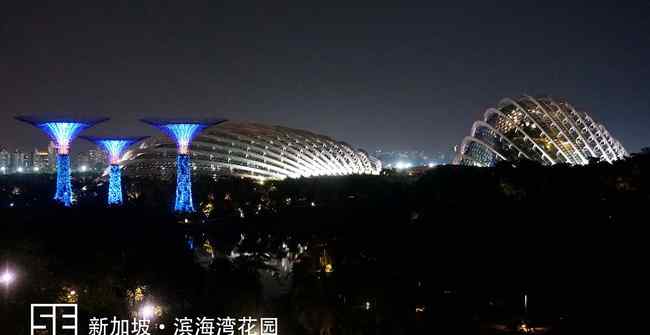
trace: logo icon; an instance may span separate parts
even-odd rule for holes
[[[31,304],[31,318],[30,335],[37,335],[45,332],[51,335],[78,335],[78,309],[77,304]]]

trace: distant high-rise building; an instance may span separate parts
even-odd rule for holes
[[[84,172],[88,171],[89,167],[89,159],[88,152],[81,152],[76,155],[76,156],[73,162],[73,168],[72,166],[73,171],[79,171]]]
[[[101,150],[94,149],[90,149],[87,153],[88,159],[88,164],[90,169],[98,171],[102,170],[107,166],[106,162],[107,158],[105,153]]]
[[[13,172],[23,172],[24,170],[24,153],[17,149],[11,153],[10,160],[10,171]]]
[[[48,157],[48,161],[51,162],[49,169],[50,169],[50,172],[56,172],[56,159],[57,151],[55,143],[52,141],[50,141],[47,148]]]
[[[78,153],[76,157],[73,165],[73,169],[82,172],[95,171],[99,171],[103,170],[106,166],[106,155],[100,150],[94,149],[90,149],[90,150]]]
[[[51,162],[47,151],[39,151],[38,149],[34,149],[32,162],[32,168],[33,172],[40,173],[46,173],[51,171]]]
[[[34,157],[33,152],[25,152],[23,155],[23,168],[24,168],[26,172],[31,171],[33,167],[33,161]]]
[[[15,152],[10,153],[9,160],[8,168],[6,170],[11,173],[17,173],[30,172],[33,164],[33,156],[31,152],[27,153],[17,149],[13,151]]]
[[[10,172],[11,160],[11,156],[10,152],[3,148],[4,149],[0,149],[0,174],[6,174]]]

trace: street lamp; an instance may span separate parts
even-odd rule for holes
[[[138,313],[141,319],[146,320],[152,320],[162,315],[162,310],[161,306],[153,304],[154,303],[146,303],[139,309]]]
[[[142,307],[140,311],[140,316],[144,319],[148,320],[152,318],[154,316],[155,312],[155,308],[153,305],[147,304]]]
[[[5,286],[4,287],[4,303],[3,303],[5,311],[5,313],[9,305],[9,288],[11,284],[15,281],[15,277],[16,277],[15,273],[7,268],[6,268],[2,274],[0,276],[0,284]]]
[[[8,269],[7,268],[1,276],[0,274],[0,283],[3,284],[8,287],[11,283],[12,284],[15,279],[15,274]]]

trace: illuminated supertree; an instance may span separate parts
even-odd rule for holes
[[[208,120],[175,120],[165,119],[161,120],[143,119],[141,121],[160,129],[176,142],[177,146],[177,176],[176,195],[174,209],[177,212],[185,213],[194,212],[194,208],[192,198],[190,156],[189,151],[190,144],[193,138],[201,131],[206,128],[227,121],[222,119]]]
[[[108,138],[100,137],[80,136],[83,138],[96,144],[106,152],[109,160],[109,180],[108,197],[107,201],[109,206],[120,206],[123,202],[121,179],[121,171],[119,163],[125,150],[134,143],[136,143],[148,137],[110,137]]]
[[[69,154],[70,144],[80,132],[101,122],[108,120],[107,118],[83,119],[59,119],[19,116],[15,119],[34,125],[44,131],[54,143],[57,149],[57,163],[56,167],[57,175],[57,180],[56,191],[54,199],[67,207],[71,206],[72,200],[72,193],[70,171],[70,161]]]

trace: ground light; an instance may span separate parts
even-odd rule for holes
[[[413,166],[412,163],[403,161],[397,161],[399,162],[395,163],[395,168],[399,170],[409,169]]]
[[[140,310],[140,317],[143,319],[149,320],[153,318],[155,315],[155,308],[153,305],[147,304],[148,305],[144,305]]]
[[[8,269],[4,269],[6,270],[0,275],[0,284],[7,286],[7,287],[12,284],[15,280],[15,273]]]
[[[0,275],[0,285],[4,286],[4,299],[1,299],[4,301],[5,307],[9,302],[9,293],[10,286],[14,283],[16,278],[16,274],[11,270],[7,267]]]
[[[162,316],[162,307],[159,305],[154,304],[154,303],[149,302],[142,305],[141,306],[137,312],[137,314],[140,319],[147,320],[153,320]]]

